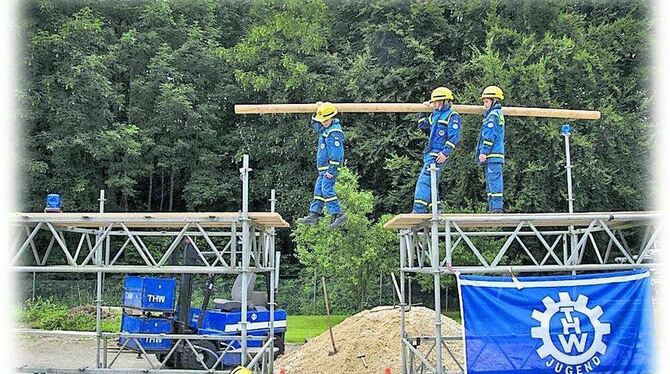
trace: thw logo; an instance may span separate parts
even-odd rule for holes
[[[166,298],[165,295],[158,295],[148,294],[147,297],[149,302],[153,302],[164,303]]]
[[[581,333],[580,319],[572,314],[574,307],[563,307],[558,309],[565,314],[565,318],[561,318],[561,322],[563,327],[563,335],[558,335],[559,341],[560,341],[564,352],[568,353],[572,353],[574,347],[578,352],[583,354],[588,336],[588,333]],[[575,333],[570,333],[571,329]],[[568,336],[567,342],[565,336]]]
[[[596,354],[605,354],[607,347],[603,340],[603,336],[610,334],[610,324],[600,322],[600,317],[604,314],[602,309],[599,305],[592,308],[587,308],[588,297],[580,294],[574,302],[567,292],[560,292],[558,303],[548,296],[542,300],[546,310],[542,312],[533,309],[532,318],[540,322],[540,326],[531,328],[531,337],[543,340],[543,344],[536,350],[541,359],[551,356],[551,360],[547,362],[547,367],[568,365],[572,366],[581,365],[599,365],[600,361]],[[560,348],[555,345],[551,333],[551,321],[555,314],[560,314],[562,330],[555,335],[560,344]],[[590,346],[586,347],[589,340],[589,333],[583,330],[583,324],[589,324],[594,327]]]

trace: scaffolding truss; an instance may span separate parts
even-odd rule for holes
[[[435,165],[431,166],[432,214],[399,214],[389,221],[384,227],[399,230],[401,283],[401,358],[403,374],[429,374],[462,373],[465,365],[464,358],[454,355],[448,343],[463,342],[463,336],[442,337],[441,292],[440,279],[444,276],[470,273],[507,274],[526,273],[600,271],[653,267],[662,228],[657,212],[611,212],[520,214],[442,214],[438,212],[437,188],[435,180]],[[407,303],[405,280],[408,275],[421,273],[433,276],[435,308],[435,336],[409,337],[406,332],[405,307]],[[428,350],[417,349],[420,345],[429,346]],[[449,297],[445,289],[445,301]],[[449,371],[447,367],[459,369]]]
[[[248,212],[249,158],[245,154],[240,172],[242,183],[242,210],[238,212],[186,213],[104,213],[104,191],[101,191],[100,213],[17,213],[12,217],[16,234],[12,249],[11,269],[15,272],[72,273],[96,273],[96,332],[50,331],[17,329],[17,333],[24,335],[81,337],[96,338],[96,367],[49,368],[25,367],[16,368],[20,372],[81,373],[115,372],[124,373],[214,372],[223,374],[228,371],[217,369],[225,354],[239,354],[241,363],[255,374],[272,373],[275,353],[274,328],[275,293],[278,279],[279,253],[275,249],[275,229],[290,226],[275,210],[275,190],[271,191],[271,212]],[[269,278],[269,334],[265,336],[252,336],[248,334],[248,299],[241,298],[241,321],[236,336],[166,334],[104,333],[101,328],[103,276],[108,273],[175,274],[241,274],[242,294],[247,294],[248,277],[253,273],[267,273]],[[194,371],[170,369],[167,364],[179,348],[193,353],[203,369]],[[197,257],[196,264],[182,266],[171,263],[171,257],[185,241],[190,242]],[[159,339],[171,339],[174,343],[171,349],[158,360],[148,352],[147,343]],[[120,354],[137,352],[147,365],[141,368],[119,367],[117,360]],[[197,345],[203,341],[217,341],[225,343],[226,349],[222,352],[211,352],[217,359],[207,362],[199,352],[208,351]],[[248,347],[248,341],[262,341],[260,348]],[[119,347],[111,347],[109,343],[121,339]],[[128,349],[130,343],[135,347],[135,351]]]
[[[508,214],[491,215],[475,214],[443,214],[438,217],[438,252],[440,273],[491,273],[576,271],[618,269],[650,267],[649,261],[656,248],[661,225],[657,224],[658,214],[650,212],[614,212],[610,213]],[[433,273],[431,216],[427,214],[400,214],[387,223],[387,228],[403,228],[401,235],[401,266],[404,271],[420,273]]]
[[[30,272],[104,272],[181,273],[185,272],[202,273],[236,273],[240,271],[242,256],[243,232],[242,228],[244,219],[241,213],[60,213],[17,213],[15,217],[17,244],[13,247],[18,248],[11,261],[16,270]],[[249,233],[246,239],[250,246],[250,270],[256,272],[271,271],[271,250],[272,228],[289,226],[278,213],[249,213]],[[199,265],[186,268],[170,266],[169,261],[170,257],[185,239],[191,242],[199,259]],[[96,253],[103,248],[103,259],[101,265],[96,265]],[[128,255],[132,251],[136,256]]]

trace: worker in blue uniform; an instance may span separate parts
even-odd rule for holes
[[[345,138],[339,119],[334,118],[338,112],[334,104],[327,102],[319,102],[316,113],[311,123],[318,135],[316,160],[318,175],[314,189],[314,197],[309,209],[309,215],[299,219],[298,223],[316,225],[323,216],[322,211],[325,205],[332,218],[329,228],[333,229],[341,226],[347,221],[347,216],[343,213],[335,191],[335,185],[339,169],[344,163],[344,144]]]
[[[436,164],[436,180],[438,188],[438,204],[439,202],[439,180],[447,162],[454,151],[460,140],[461,116],[452,109],[451,105],[454,98],[451,90],[445,87],[438,87],[431,92],[431,100],[423,103],[428,106],[432,106],[433,110],[428,118],[423,112],[419,116],[418,123],[419,129],[423,130],[429,137],[428,142],[423,151],[423,166],[416,184],[412,213],[427,213],[432,208],[431,191],[431,175],[430,168],[431,164]]]
[[[502,89],[496,86],[488,86],[484,90],[481,96],[485,109],[479,138],[477,144],[476,152],[478,164],[483,165],[487,188],[488,204],[488,213],[503,213],[503,169],[505,154],[504,140],[505,132],[505,121],[500,101],[504,99],[503,93]]]

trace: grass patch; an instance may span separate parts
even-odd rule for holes
[[[95,331],[95,308],[91,306],[85,306],[70,308],[65,304],[56,302],[51,299],[37,299],[36,301],[23,303],[16,312],[17,321],[30,328],[48,330],[89,331]],[[288,332],[285,338],[287,342],[296,343],[302,343],[307,339],[317,336],[328,329],[327,316],[294,315],[288,317]],[[117,314],[103,313],[103,318],[101,322],[102,330],[106,332],[120,332],[121,315]],[[335,315],[332,320],[335,326],[347,317],[346,315]]]
[[[323,315],[289,315],[287,321],[287,332],[284,340],[289,343],[304,343],[305,339],[309,339],[319,335],[328,329],[328,323],[327,316]],[[349,316],[346,315],[332,315],[333,326],[338,324]]]
[[[453,311],[448,311],[445,313],[443,313],[443,314],[452,319],[458,323],[461,324],[461,318],[460,311],[456,310],[456,311],[451,310]]]
[[[18,311],[17,320],[22,324],[34,329],[53,330],[84,331],[95,331],[96,321],[95,308],[92,306],[69,308],[64,304],[57,303],[50,299],[37,299],[36,301],[24,303]],[[101,321],[101,327],[104,332],[118,332],[120,329],[121,316],[117,314],[103,313],[103,318]]]
[[[35,301],[23,304],[16,312],[17,319],[21,324],[35,329],[81,331],[95,331],[95,308],[91,306],[68,308],[68,306],[49,299],[39,299]],[[287,343],[304,343],[308,339],[318,336],[328,329],[327,315],[289,315],[287,322],[287,333],[285,339]],[[103,313],[102,330],[106,332],[120,332],[121,314]],[[460,311],[447,311],[445,315],[461,324]],[[333,326],[338,324],[348,317],[347,315],[333,315]]]
[[[323,315],[289,315],[287,321],[287,331],[285,341],[289,343],[304,343],[305,339],[309,339],[319,335],[328,329],[327,316]],[[443,314],[459,323],[461,323],[460,311],[454,310]],[[347,315],[333,315],[333,327],[348,317]]]

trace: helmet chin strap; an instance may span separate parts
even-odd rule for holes
[[[436,110],[447,110],[449,109],[451,105],[449,101],[447,100],[441,100],[441,104],[442,103],[438,109]]]

